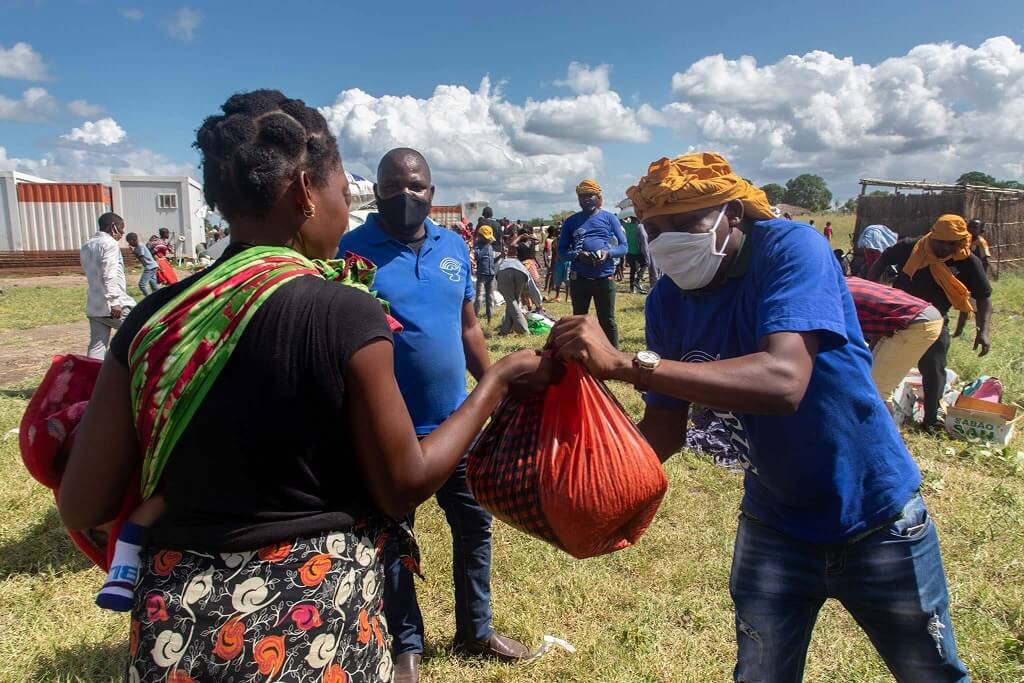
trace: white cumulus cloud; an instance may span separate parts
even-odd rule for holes
[[[524,107],[525,117],[524,128],[526,132],[583,143],[594,143],[615,141],[632,142],[646,142],[649,138],[649,132],[639,121],[636,111],[623,105],[620,96],[614,90],[590,94],[583,94],[567,99],[558,98],[539,101],[528,100]]]
[[[39,176],[53,181],[82,182],[100,182],[109,183],[113,174],[132,175],[190,175],[197,178],[196,170],[192,165],[177,163],[160,154],[148,149],[123,145],[92,147],[74,147],[61,144],[39,158],[26,158],[10,157],[4,147],[0,146],[0,170],[14,170]]]
[[[870,65],[821,51],[788,56],[776,62],[762,65],[749,55],[730,60],[722,55],[707,56],[672,77],[673,102],[654,115],[642,114],[639,119],[648,125],[666,124],[698,147],[712,147],[731,155],[743,174],[774,181],[807,170],[852,181],[857,175],[953,180],[966,169],[990,169],[998,176],[1011,175],[1024,155],[1024,55],[1020,46],[1008,37],[992,37],[976,47],[947,43],[919,45],[905,54]]]
[[[188,6],[183,6],[167,19],[166,24],[167,31],[171,38],[184,42],[191,42],[197,29],[201,23],[202,18],[200,12]]]
[[[62,135],[61,139],[72,142],[78,142],[88,145],[110,146],[120,142],[127,136],[124,130],[112,117],[106,117],[95,121],[87,121],[80,126],[72,129],[69,133]]]
[[[600,175],[603,165],[602,142],[646,142],[650,135],[646,122],[661,114],[646,106],[636,110],[624,105],[619,94],[609,88],[607,64],[594,68],[573,62],[563,83],[572,89],[576,95],[539,100],[529,99],[523,104],[511,103],[486,76],[475,91],[461,85],[438,85],[429,98],[389,95],[375,96],[358,89],[343,90],[332,105],[320,108],[338,139],[344,157],[362,170],[373,171],[382,155],[395,146],[411,146],[424,153],[433,170],[439,203],[481,199],[492,200],[499,215],[535,215],[574,203],[573,188],[582,178]]]
[[[80,99],[69,102],[67,106],[69,111],[75,116],[80,117],[91,117],[106,111],[103,106],[92,104],[84,100]]]
[[[587,94],[602,93],[610,90],[610,65],[602,64],[595,67],[586,64],[573,61],[569,65],[566,79],[555,81],[555,85],[567,87],[579,94]]]
[[[35,52],[30,43],[18,42],[9,49],[0,44],[0,78],[6,78],[22,80],[37,81],[49,79],[48,69],[39,53]]]
[[[394,147],[407,146],[420,150],[430,163],[440,203],[486,199],[495,204],[498,214],[513,216],[528,210],[540,210],[564,203],[579,179],[596,175],[602,163],[601,148],[528,130],[530,106],[522,107],[505,101],[499,89],[494,88],[486,76],[476,90],[456,85],[438,85],[429,98],[387,95],[376,97],[356,88],[340,92],[333,104],[320,108],[337,138],[346,163],[373,172],[383,154]]]
[[[24,91],[20,99],[12,99],[0,94],[0,121],[31,122],[43,121],[57,110],[57,101],[44,88],[34,87]]]

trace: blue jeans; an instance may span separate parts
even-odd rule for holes
[[[144,296],[148,296],[148,295],[156,292],[158,288],[157,275],[158,270],[154,269],[149,270],[143,270],[142,274],[139,281],[139,288]],[[146,290],[148,286],[149,291]]]
[[[808,544],[784,535],[741,512],[729,588],[735,605],[738,652],[734,681],[752,683],[786,683],[802,681],[806,654],[816,617],[826,598],[839,600],[861,626],[896,679],[902,683],[950,681],[970,681],[965,667],[958,657],[949,611],[949,601],[936,528],[919,493],[906,504],[900,517],[864,537],[844,545],[828,546]]]
[[[446,516],[453,538],[453,573],[455,602],[456,642],[467,642],[486,639],[492,632],[490,587],[492,516],[476,502],[468,488],[466,480],[466,461],[464,457],[449,479],[436,494],[436,499]],[[384,611],[393,640],[393,654],[422,653],[424,649],[424,625],[416,597],[413,575],[401,563],[395,547],[388,545],[385,550],[386,583],[384,589]]]

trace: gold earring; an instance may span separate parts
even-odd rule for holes
[[[308,219],[314,217],[316,208],[315,204],[310,203],[308,206],[303,206],[303,212],[304,216]]]

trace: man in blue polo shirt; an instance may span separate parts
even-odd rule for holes
[[[378,267],[373,287],[391,305],[391,313],[405,328],[394,340],[395,375],[418,435],[429,435],[466,399],[466,371],[479,379],[490,364],[485,340],[473,309],[474,292],[468,248],[459,235],[436,226],[428,217],[434,193],[429,166],[419,151],[400,147],[387,153],[379,164],[376,186],[377,212],[369,215],[365,224],[344,236],[339,244],[339,257],[350,251],[373,261]],[[467,486],[465,460],[436,496],[452,530],[456,623],[455,648],[460,651],[511,661],[528,657],[527,647],[492,630],[490,597],[491,515],[476,502]],[[424,627],[411,572],[400,564],[398,554],[386,549],[385,613],[392,636],[396,683],[418,681],[418,669],[423,650]]]
[[[937,531],[920,494],[920,474],[872,382],[870,358],[841,269],[822,236],[808,226],[773,217],[765,194],[737,176],[719,154],[699,153],[653,162],[646,176],[627,192],[651,239],[651,252],[664,273],[646,301],[647,350],[631,356],[612,349],[590,317],[562,320],[551,333],[560,356],[583,362],[598,378],[628,381],[647,394],[641,430],[664,461],[684,444],[690,402],[711,407],[729,429],[744,469],[744,492],[730,580],[738,645],[736,681],[800,681],[814,621],[826,598],[838,599],[861,625],[898,681],[967,681],[967,671],[957,655]]]
[[[617,259],[625,255],[627,248],[627,238],[617,217],[613,214],[602,209],[601,187],[594,180],[586,179],[577,186],[576,191],[581,211],[565,220],[559,237],[558,254],[571,262],[570,287],[574,315],[586,315],[593,300],[599,322],[613,346],[618,347],[618,333],[615,311],[616,288],[613,276]]]

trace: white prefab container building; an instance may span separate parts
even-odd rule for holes
[[[22,251],[48,248],[46,247],[31,246],[39,243],[37,231],[38,223],[24,224],[22,216],[24,211],[19,200],[20,185],[40,185],[53,183],[46,179],[14,171],[0,171],[0,251]],[[31,211],[33,220],[36,212]]]
[[[161,228],[168,228],[177,254],[186,258],[196,258],[196,246],[206,242],[204,220],[209,210],[203,199],[202,187],[199,182],[189,177],[153,176],[132,176],[114,175],[112,179],[113,211],[124,219],[127,232],[136,232],[144,243]]]

